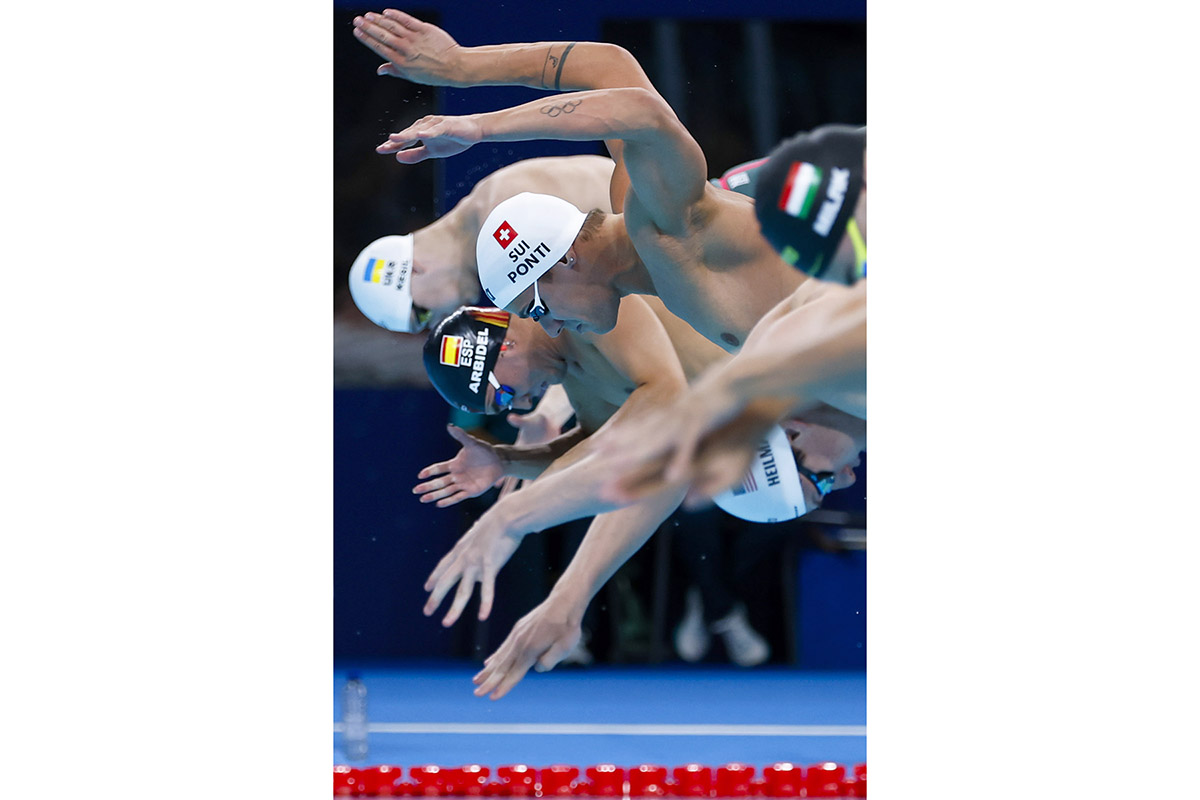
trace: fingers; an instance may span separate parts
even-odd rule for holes
[[[528,671],[529,665],[525,664],[515,669],[511,669],[504,674],[502,678],[490,694],[490,699],[494,701],[502,698],[519,682],[520,682]]]
[[[468,569],[463,575],[458,585],[458,589],[453,602],[442,622],[443,627],[450,627],[456,622],[473,594],[477,576],[474,569]]]
[[[468,432],[450,423],[447,427],[448,432],[456,441],[465,446],[479,443]]]
[[[423,586],[424,591],[431,591],[433,587],[444,572],[447,570],[457,557],[457,548],[453,549],[442,558],[431,572]]]
[[[508,654],[503,655],[498,651],[494,659],[476,678],[478,685],[474,691],[475,695],[481,697],[490,694],[490,700],[498,700],[510,691],[524,676],[535,661],[532,657],[517,659]]]
[[[448,476],[428,481],[414,486],[413,493],[421,495],[419,499],[420,503],[427,503],[442,499],[459,490]]]
[[[561,640],[557,641],[537,659],[534,669],[539,672],[546,672],[551,670],[562,660],[573,645],[572,642]]]
[[[377,54],[391,62],[403,58],[404,37],[408,32],[396,21],[371,12],[353,19],[353,33],[361,42]]]
[[[432,464],[422,469],[417,476],[420,479],[426,479],[438,475],[442,475],[451,472],[451,462],[445,461]]]
[[[438,476],[418,484],[414,486],[412,492],[415,494],[425,494],[429,492],[450,487],[452,484],[452,477],[448,474],[439,474]]]
[[[377,153],[382,154],[388,154],[400,152],[405,148],[416,144],[421,140],[416,137],[405,137],[400,139],[394,138],[401,134],[391,134],[388,140],[382,143],[375,148]]]
[[[385,9],[382,14],[386,19],[402,28],[405,33],[411,33],[420,32],[431,25],[404,12],[394,9]]]
[[[482,621],[487,619],[490,614],[492,608],[494,595],[494,574],[485,571],[480,584],[480,604],[478,614],[478,620]]]
[[[457,549],[447,554],[438,564],[425,583],[424,589],[432,593],[424,608],[425,615],[429,617],[440,604],[441,600],[462,574],[463,570],[457,566],[458,554]]]
[[[431,157],[427,149],[423,146],[400,151],[396,153],[395,157],[398,162],[408,164],[412,164],[419,163]]]
[[[439,508],[445,508],[454,505],[476,495],[461,489],[450,496],[437,501],[436,506]]]
[[[451,607],[443,621],[443,625],[450,625],[457,617],[473,590],[474,584],[474,570],[449,570],[437,581],[423,610],[424,616],[430,616],[435,612],[450,589],[457,583],[459,588]],[[466,597],[459,601],[465,589]]]

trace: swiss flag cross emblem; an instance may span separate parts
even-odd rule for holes
[[[505,220],[493,234],[497,242],[505,249],[513,242],[518,235],[516,231]]]

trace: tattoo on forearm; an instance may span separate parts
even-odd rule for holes
[[[554,89],[557,91],[561,91],[560,82],[563,67],[569,53],[576,43],[572,41],[564,50],[560,56],[553,55],[553,47],[548,49],[546,59],[543,66],[542,79],[541,77],[542,88],[549,88],[546,79],[547,68],[555,70]]]
[[[548,105],[539,109],[541,113],[553,118],[563,114],[568,114],[573,112],[584,101],[578,100],[570,100],[560,104]]]
[[[553,46],[547,49],[547,55],[543,67],[541,82],[542,88],[546,89],[550,88],[546,81],[546,73],[548,68],[552,70],[557,68],[559,61],[559,57],[553,54]]]

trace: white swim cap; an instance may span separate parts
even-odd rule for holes
[[[412,312],[412,296],[411,283],[413,259],[413,234],[386,236],[376,240],[360,252],[350,270],[349,281],[352,298],[361,312],[374,323],[388,330],[407,333],[416,331],[420,327]]]
[[[776,425],[756,449],[754,461],[740,484],[714,497],[714,503],[729,514],[749,521],[760,522],[781,522],[799,517],[807,512],[803,490],[792,449],[786,431]]]
[[[476,252],[479,278],[486,295],[496,307],[504,308],[563,257],[573,243],[587,216],[568,201],[548,195],[525,192],[505,200],[495,207],[483,223],[477,238]]]

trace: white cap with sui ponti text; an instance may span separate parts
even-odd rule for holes
[[[476,252],[479,278],[485,293],[491,303],[500,308],[506,307],[523,291],[544,274],[566,254],[582,227],[587,215],[569,202],[555,196],[525,192],[505,200],[495,207],[485,220],[477,237]]]

